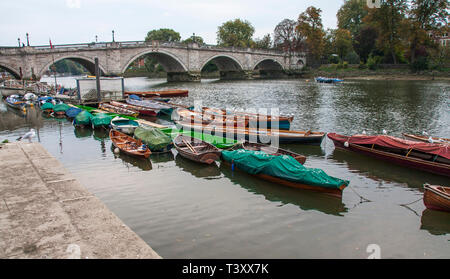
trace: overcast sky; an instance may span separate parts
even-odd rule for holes
[[[91,0],[0,0],[0,46],[16,46],[18,37],[26,43],[26,32],[30,33],[30,45],[48,45],[50,37],[53,44],[79,43],[94,42],[96,34],[99,41],[111,41],[111,30],[115,30],[115,41],[124,41],[143,40],[148,32],[153,29],[166,28],[173,29],[181,34],[182,39],[188,38],[194,33],[204,38],[205,42],[209,44],[216,44],[216,37],[217,27],[226,21],[237,18],[248,20],[255,28],[255,38],[260,38],[268,33],[272,34],[275,26],[285,18],[294,19],[309,6],[313,5],[322,9],[322,19],[325,28],[337,28],[336,12],[345,0],[223,0],[219,1],[213,0]]]

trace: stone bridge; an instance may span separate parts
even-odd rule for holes
[[[218,67],[221,79],[242,79],[251,78],[255,70],[262,76],[275,77],[288,71],[301,70],[306,63],[305,53],[294,53],[290,55],[282,51],[227,47],[228,48],[208,45],[174,43],[154,41],[152,42],[134,41],[132,42],[116,42],[60,45],[46,46],[0,47],[0,68],[4,69],[17,78],[30,79],[39,79],[49,68],[53,63],[63,59],[69,59],[83,65],[91,74],[95,75],[95,58],[98,57],[100,70],[104,76],[121,76],[131,64],[141,56],[148,55],[157,60],[167,73],[168,81],[199,81],[201,77],[201,70],[207,63],[212,62]]]

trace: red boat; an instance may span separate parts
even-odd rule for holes
[[[152,116],[156,116],[159,112],[159,110],[152,109],[140,106],[133,105],[121,103],[122,102],[112,101],[109,103],[114,106],[119,107],[126,109],[135,111],[139,112],[139,114],[143,115]]]
[[[401,165],[418,169],[445,176],[450,176],[450,146],[442,144],[420,142],[401,139],[392,136],[382,135],[373,136],[361,135],[346,136],[333,133],[329,133],[328,136],[334,143],[336,148],[348,150],[375,157],[380,159],[385,160]]]
[[[450,212],[450,187],[446,187],[442,186],[425,184],[424,187],[425,191],[423,199],[425,205],[428,209],[442,211]]]
[[[188,95],[188,90],[174,89],[173,90],[153,91],[125,91],[125,95],[135,95],[145,97],[187,97]]]

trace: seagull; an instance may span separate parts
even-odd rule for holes
[[[428,139],[429,144],[430,143],[434,143],[434,141],[432,137],[430,136]]]
[[[386,135],[387,133],[387,132],[384,128],[382,132],[382,133]]]
[[[33,129],[29,129],[31,130],[22,136],[18,138],[17,137],[17,141],[21,141],[23,139],[28,139],[31,144],[32,139],[36,134],[35,135],[35,130]]]
[[[424,131],[421,133],[425,136],[428,136],[428,133]]]
[[[362,133],[364,135],[366,135],[366,131],[364,129]]]

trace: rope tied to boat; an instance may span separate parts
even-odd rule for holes
[[[367,202],[372,202],[372,201],[366,198],[365,198],[356,192],[356,190],[352,189],[354,188],[349,185],[348,187],[360,198],[360,203]]]
[[[403,204],[398,204],[401,206],[407,206],[415,203],[422,200],[424,198],[423,197],[419,198],[419,199],[409,203]]]

